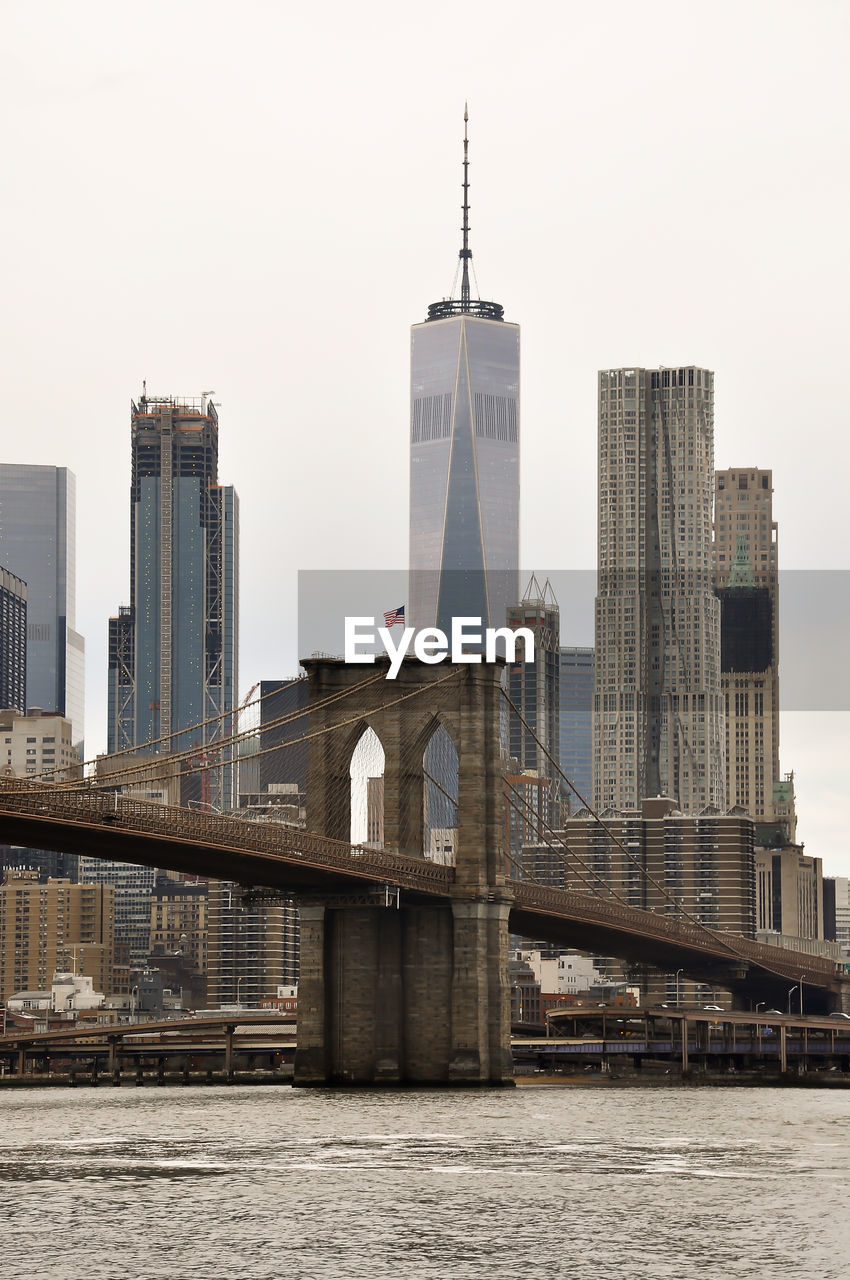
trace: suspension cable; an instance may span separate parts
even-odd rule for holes
[[[103,785],[118,783],[140,773],[145,775],[144,780],[162,780],[174,775],[173,766],[196,757],[201,750],[215,746],[216,749],[240,744],[260,732],[266,732],[282,727],[309,714],[311,710],[320,710],[348,696],[353,692],[376,683],[384,677],[380,671],[376,675],[365,678],[356,685],[329,695],[313,704],[292,709],[259,726],[253,726],[207,744],[196,744],[181,751],[159,756],[155,753],[153,759],[143,763],[131,764],[115,773],[69,780],[55,785],[57,791],[86,789],[94,782]],[[55,769],[27,777],[28,782],[50,777],[58,771]],[[189,774],[211,768],[207,763],[185,771]],[[98,759],[113,759],[118,756],[132,754],[122,751]],[[219,768],[238,763],[238,758],[211,767]],[[279,750],[302,740],[296,738],[293,743],[277,744],[273,750]],[[188,729],[172,733],[171,738],[192,731]],[[150,744],[146,743],[134,749],[136,755]],[[234,715],[229,711],[217,719]],[[161,760],[161,766],[157,770],[155,762]],[[253,754],[242,759],[253,758]]]
[[[545,745],[539,739],[509,695],[506,690],[502,689],[502,695],[512,710],[543,752],[553,767],[588,810],[597,823],[611,840],[640,871],[643,875],[679,913],[717,942],[725,945],[734,952],[734,945],[720,938],[717,931],[708,926],[681,905],[662,883],[655,878],[630,851],[624,843],[600,816],[578,790],[561,768],[559,763]]]

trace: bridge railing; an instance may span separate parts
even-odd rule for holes
[[[735,945],[744,957],[763,967],[775,970],[779,969],[790,979],[813,979],[823,977],[839,976],[843,970],[835,961],[827,957],[813,955],[759,942],[745,938],[735,939]]]
[[[767,945],[739,936],[702,928],[689,921],[635,908],[608,898],[597,897],[587,892],[560,889],[525,880],[508,880],[508,886],[513,893],[516,907],[549,912],[571,918],[578,914],[584,919],[623,928],[646,937],[667,939],[719,957],[744,960],[793,979],[803,977],[815,982],[836,978],[836,964],[829,959]]]
[[[688,945],[707,952],[731,954],[731,947],[717,940],[715,936],[685,921],[632,907],[609,898],[598,897],[586,891],[564,890],[526,880],[509,880],[509,886],[515,896],[515,906],[541,910],[572,917],[578,914],[589,920],[621,927],[646,936],[668,938],[672,941],[687,941]]]
[[[304,860],[312,865],[343,870],[369,880],[391,879],[394,885],[439,893],[445,892],[454,880],[454,869],[437,863],[331,839],[280,823],[255,821],[165,805],[103,792],[90,787],[64,790],[20,779],[0,779],[0,811],[127,831],[212,847],[254,852],[291,863]]]
[[[201,846],[259,853],[271,860],[343,870],[360,878],[436,894],[446,894],[455,879],[454,869],[438,863],[329,839],[298,828],[271,822],[258,822],[130,798],[88,787],[68,789],[12,778],[0,778],[0,812],[30,814],[39,818],[161,837],[171,841],[186,841]],[[836,964],[828,958],[792,952],[739,936],[712,931],[685,920],[640,909],[587,892],[554,888],[526,880],[507,880],[507,888],[513,893],[516,906],[611,925],[651,938],[669,940],[718,957],[748,961],[793,980],[823,981],[836,978]]]

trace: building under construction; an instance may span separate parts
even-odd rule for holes
[[[143,395],[131,408],[131,507],[130,601],[109,622],[108,751],[140,748],[160,754],[185,753],[182,771],[193,799],[204,806],[229,807],[233,801],[232,753],[226,743],[237,701],[238,627],[238,498],[233,488],[218,484],[218,414],[207,394],[193,400]]]

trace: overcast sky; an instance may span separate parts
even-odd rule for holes
[[[297,670],[296,574],[299,569],[404,567],[407,561],[409,326],[451,289],[459,243],[462,111],[470,101],[472,244],[480,290],[522,326],[522,561],[529,569],[593,569],[596,557],[596,370],[605,366],[697,363],[716,370],[716,465],[773,467],[782,567],[848,569],[847,507],[848,199],[848,6],[845,0],[561,3],[324,3],[58,3],[5,1],[0,52],[4,178],[2,254],[2,460],[70,466],[78,478],[78,627],[87,641],[87,755],[105,747],[106,618],[129,599],[129,399],[141,393],[194,396],[214,388],[221,413],[220,479],[238,488],[242,516],[240,688]],[[783,717],[782,768],[796,770],[800,836],[832,873],[848,874],[848,714],[794,712]],[[585,624],[562,599],[562,642],[590,643]]]

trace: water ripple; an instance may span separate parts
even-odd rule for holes
[[[513,1280],[526,1273],[542,1280],[570,1273],[584,1280],[716,1278],[839,1280],[843,1275],[843,1204],[850,1154],[841,1139],[850,1116],[849,1095],[781,1090],[596,1091],[546,1087],[512,1092],[345,1093],[244,1089],[75,1090],[66,1094],[0,1094],[0,1274],[6,1280],[48,1275],[54,1280],[162,1280],[207,1280],[220,1274],[250,1280],[359,1280]]]

